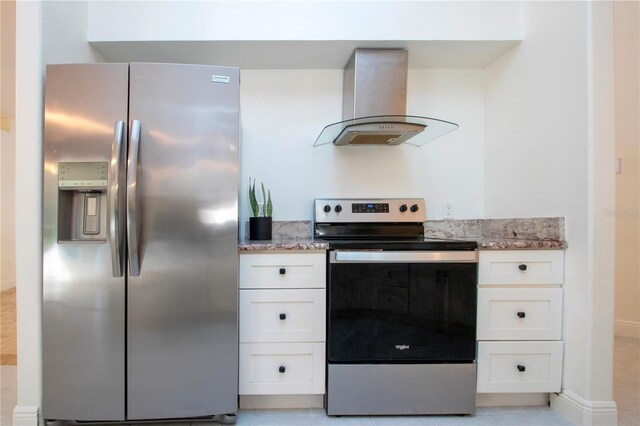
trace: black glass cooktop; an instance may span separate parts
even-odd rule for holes
[[[330,249],[340,249],[347,250],[351,249],[376,250],[475,250],[478,246],[476,241],[430,238],[424,236],[424,227],[422,223],[395,224],[365,224],[361,223],[341,224],[333,224],[315,223],[315,239],[321,239],[329,242]]]

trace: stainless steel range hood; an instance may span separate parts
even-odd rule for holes
[[[343,120],[326,126],[315,141],[314,146],[332,143],[336,145],[397,145],[403,143],[419,146],[458,128],[458,124],[427,117],[406,115],[408,51],[400,49],[356,49],[346,66],[344,71],[343,94]]]

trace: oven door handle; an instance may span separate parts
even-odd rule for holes
[[[330,263],[478,263],[478,251],[391,251],[345,251],[335,250],[330,252]]]

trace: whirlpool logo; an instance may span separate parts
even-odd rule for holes
[[[411,348],[410,347],[410,345],[395,345],[395,348],[399,350],[403,350]]]

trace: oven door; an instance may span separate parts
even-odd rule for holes
[[[396,364],[409,363],[463,363],[474,362],[476,358],[477,262],[477,251],[345,251],[335,250],[329,252],[328,302],[328,362],[333,364],[372,363]]]

